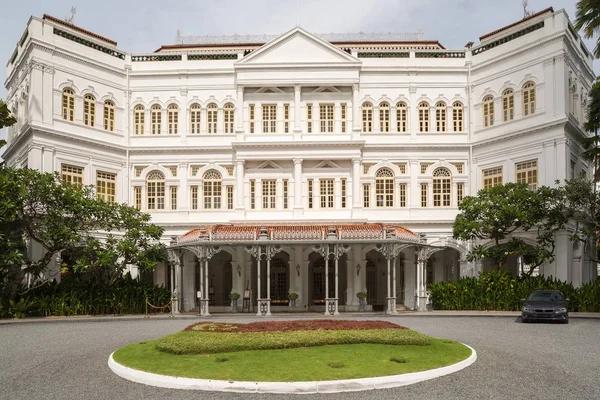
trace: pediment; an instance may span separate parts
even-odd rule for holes
[[[315,166],[315,168],[341,168],[338,164],[332,161],[328,160],[324,160]]]
[[[267,161],[262,163],[256,168],[259,169],[282,169],[282,167],[278,164],[272,161]]]
[[[299,27],[296,27],[273,41],[264,45],[235,64],[238,66],[244,66],[272,64],[320,64],[361,63],[358,59],[349,54]]]

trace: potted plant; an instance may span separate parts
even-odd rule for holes
[[[296,307],[296,300],[297,300],[299,296],[298,293],[293,292],[289,294],[288,297],[290,301],[290,306],[292,307]]]
[[[230,300],[231,298],[231,303],[232,313],[237,313],[237,302],[240,297],[240,294],[236,292],[231,292],[229,295]]]
[[[358,297],[359,301],[359,311],[363,312],[365,311],[365,307],[367,294],[366,292],[359,292],[355,295]]]

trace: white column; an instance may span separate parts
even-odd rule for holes
[[[244,95],[244,86],[242,85],[238,85],[237,88],[237,96],[236,101],[237,99],[236,116],[236,129],[239,133],[243,131],[243,117]]]
[[[360,191],[360,184],[361,170],[360,172],[361,164],[361,160],[358,158],[353,158],[352,161],[353,165],[352,182],[352,200],[353,208],[362,208],[361,198]]]
[[[257,299],[261,299],[262,295],[261,294],[261,256],[259,255],[256,262],[257,266]],[[258,315],[260,315],[260,306],[258,312],[257,316]]]
[[[277,178],[276,181],[276,209],[280,210],[283,209],[283,179],[281,178]]]
[[[236,166],[235,165],[236,170],[236,189],[235,187],[236,195],[236,209],[244,210],[244,168],[245,160],[235,160]]]
[[[378,105],[374,105],[373,110],[373,133],[380,133],[380,109]]]
[[[391,261],[388,255],[387,260],[387,298],[390,298],[391,296]]]
[[[334,133],[338,133],[339,131],[341,134],[341,103],[338,101],[335,102],[334,111]]]
[[[395,298],[397,294],[397,258],[395,257],[394,256],[393,261],[392,272],[393,274],[392,278],[393,286],[392,285],[393,292],[392,297],[394,297]]]
[[[219,106],[217,110],[217,134],[223,134],[224,116],[223,106]]]
[[[261,210],[262,208],[262,179],[256,179],[255,182],[255,205],[256,205],[255,209],[257,210]]]
[[[294,96],[295,94],[294,101],[294,131],[301,132],[301,85],[297,84],[298,85],[294,85]]]
[[[341,180],[338,176],[334,181],[334,208],[337,209],[341,209]]]
[[[325,257],[325,299],[329,299],[329,269],[328,271],[329,263],[329,256],[328,251]],[[325,312],[327,315],[327,301],[326,304],[326,308]]]
[[[335,310],[334,315],[339,315],[338,307],[339,303],[339,258],[336,253],[335,262]]]
[[[201,109],[200,134],[205,135],[206,135],[207,131],[207,112],[206,107],[202,107]]]
[[[321,132],[320,119],[320,109],[319,104],[318,102],[314,102],[312,103],[313,111],[313,126],[312,133],[319,133]]]
[[[284,132],[284,116],[283,105],[282,101],[277,103],[276,115],[277,127],[276,126],[277,131],[275,131],[279,134],[283,134]]]
[[[359,103],[359,84],[353,84],[352,87],[353,92],[352,103],[352,125],[354,131],[360,131],[360,119],[359,112],[360,108]]]
[[[256,103],[255,106],[255,134],[259,134],[263,133],[262,118],[262,106],[260,103]]]
[[[294,203],[293,208],[298,209],[302,209],[302,165],[303,159],[293,158],[294,166]]]

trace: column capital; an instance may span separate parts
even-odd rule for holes
[[[303,160],[302,158],[295,158],[293,159],[294,165],[302,164]]]
[[[352,87],[353,91],[358,91],[359,87],[359,84],[358,83],[354,83],[353,85],[352,83]]]
[[[352,158],[353,165],[354,164],[359,164],[361,163],[361,159],[359,158]]]
[[[240,92],[244,92],[244,86],[242,85],[237,85],[237,91]]]
[[[242,167],[240,166],[244,166],[245,162],[245,160],[235,160],[235,163],[236,165]]]
[[[300,84],[296,84],[294,85],[294,89],[296,92],[300,92],[302,87],[302,85]]]

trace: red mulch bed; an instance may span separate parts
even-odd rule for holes
[[[367,321],[345,320],[296,320],[292,321],[273,321],[257,322],[245,324],[233,323],[215,323],[206,321],[197,323],[189,326],[185,328],[186,331],[217,332],[263,332],[280,331],[278,332],[293,331],[322,330],[363,330],[386,329],[406,329],[408,328],[384,321]],[[200,329],[199,325],[203,326]]]

